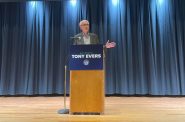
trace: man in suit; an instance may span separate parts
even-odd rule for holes
[[[89,33],[89,22],[86,20],[82,20],[79,24],[80,28],[82,32],[76,35],[75,34],[75,38],[73,44],[76,45],[84,45],[95,44],[99,44],[99,40],[97,35],[93,33]],[[109,40],[108,40],[105,46],[107,48],[111,48],[115,47],[116,43],[115,42],[111,42],[110,44]]]

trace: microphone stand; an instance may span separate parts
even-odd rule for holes
[[[66,79],[67,69],[67,65],[65,65],[65,74],[64,78],[65,76],[64,80],[65,78],[64,83],[64,102],[63,100],[64,104],[64,108],[59,110],[58,109],[58,114],[69,114],[69,109],[67,109],[66,104]]]
[[[64,99],[63,103],[64,101],[63,105],[64,103],[64,108],[59,110],[58,109],[58,114],[69,114],[69,109],[67,109],[66,104],[66,84],[67,80],[66,82],[67,72],[67,65],[66,61],[67,63],[69,59],[69,55],[68,54],[65,62],[66,63],[65,66],[65,70],[64,83]],[[75,40],[75,44],[76,44],[76,40],[80,40],[82,38],[80,37],[70,37],[70,39]]]

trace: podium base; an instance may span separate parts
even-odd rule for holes
[[[69,114],[76,115],[101,115],[101,113],[95,112],[73,112]]]
[[[58,114],[69,114],[69,109],[60,109],[62,110],[58,110]]]

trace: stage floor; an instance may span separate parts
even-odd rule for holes
[[[166,97],[106,97],[105,110],[105,115],[60,115],[56,112],[63,107],[63,97],[0,97],[0,122],[185,122],[185,97],[170,98]],[[69,106],[69,98],[67,98],[67,106]]]

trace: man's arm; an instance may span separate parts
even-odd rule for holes
[[[99,44],[99,39],[97,35],[95,33],[95,43],[98,44]]]

